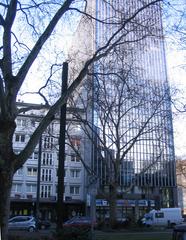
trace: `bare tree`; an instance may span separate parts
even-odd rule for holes
[[[177,49],[178,50],[184,50],[186,46],[186,30],[185,25],[186,17],[185,12],[186,6],[185,1],[180,0],[179,2],[173,0],[172,2],[168,2],[164,9],[164,13],[165,13],[164,17],[166,18],[165,27],[166,35],[169,39],[171,44],[172,43]]]
[[[86,11],[87,1],[79,1],[65,0],[60,3],[57,1],[44,2],[46,1],[30,1],[24,2],[16,0],[3,0],[0,4],[1,13],[0,16],[1,37],[0,56],[0,177],[0,192],[1,196],[0,205],[0,222],[2,229],[2,240],[7,239],[7,222],[9,214],[10,196],[13,175],[25,162],[35,148],[41,135],[53,119],[55,114],[83,80],[94,63],[109,54],[112,49],[117,45],[124,45],[129,42],[127,36],[132,30],[137,32],[138,26],[140,29],[139,39],[144,38],[142,29],[146,28],[144,19],[137,18],[145,11],[158,4],[162,0],[143,1],[134,9],[126,13],[121,9],[117,10],[116,19],[113,17],[109,19],[101,19],[97,18],[88,11]],[[70,79],[71,83],[66,93],[50,106],[48,100],[41,90],[39,93],[45,103],[49,108],[48,112],[30,138],[24,149],[18,155],[14,152],[12,144],[16,125],[15,120],[19,113],[24,112],[30,109],[18,109],[16,105],[17,98],[22,88],[27,81],[38,83],[37,77],[40,71],[42,72],[41,63],[37,61],[40,59],[46,59],[42,64],[43,69],[48,68],[49,74],[53,64],[57,66],[60,62],[56,61],[61,52],[56,50],[49,53],[56,54],[54,58],[45,55],[49,50],[51,45],[55,39],[55,34],[59,29],[59,24],[63,31],[67,23],[71,22],[73,26],[76,19],[84,13],[84,18],[95,26],[95,22],[111,26],[114,24],[111,34],[104,40],[96,50],[92,50],[85,60],[81,62],[74,78]],[[150,16],[149,14],[145,22],[151,25],[153,25],[149,20]],[[48,78],[43,74],[45,82],[43,86],[47,85]],[[64,36],[60,36],[60,45],[63,44]],[[153,34],[153,31],[146,31],[145,35]],[[81,11],[83,5],[85,10]],[[109,4],[106,0],[104,4]],[[47,65],[48,61],[50,65]]]
[[[117,218],[117,207],[116,202],[118,195],[122,193],[123,197],[135,186],[140,179],[144,180],[147,176],[156,172],[156,169],[162,168],[162,160],[165,155],[165,150],[167,143],[163,135],[166,130],[166,124],[169,117],[169,112],[166,107],[166,103],[169,98],[169,92],[168,88],[161,91],[152,80],[148,79],[144,80],[143,71],[135,62],[133,58],[133,52],[128,51],[115,48],[112,52],[112,58],[109,57],[101,60],[96,71],[88,74],[94,79],[93,94],[92,96],[92,86],[88,81],[83,91],[75,94],[77,96],[73,103],[85,110],[86,117],[82,118],[77,112],[74,112],[75,117],[82,123],[82,128],[94,146],[96,156],[87,168],[90,174],[99,180],[99,186],[98,195],[105,199],[109,202],[110,210],[110,225],[114,228]],[[135,158],[134,149],[141,145],[151,145],[151,150],[145,150],[149,157],[143,161],[143,165],[136,172],[135,165],[138,164]],[[152,182],[147,184],[154,186]],[[93,108],[93,112],[89,111]],[[95,117],[91,115],[95,113]]]
[[[177,176],[178,180],[177,182],[179,187],[185,188],[186,187],[185,182],[186,174],[186,170],[185,161],[183,160],[177,160],[177,166],[176,164],[177,172]]]
[[[179,206],[184,209],[184,202],[185,198],[184,200],[186,185],[186,164],[185,159],[177,158],[176,165],[176,174],[177,180],[178,194],[178,198]],[[183,214],[185,214],[184,211]]]

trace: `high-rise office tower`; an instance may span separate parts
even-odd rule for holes
[[[74,44],[74,49],[78,50],[82,59],[86,59],[96,50],[98,55],[107,52],[104,57],[95,62],[90,70],[88,77],[92,84],[93,116],[94,124],[96,128],[94,139],[94,147],[93,167],[98,176],[101,190],[106,192],[113,187],[118,200],[127,200],[119,205],[131,208],[136,206],[140,207],[140,201],[143,200],[147,207],[162,206],[167,207],[176,205],[176,190],[174,150],[173,135],[169,86],[167,78],[167,73],[163,35],[162,18],[162,7],[159,1],[147,0],[115,0],[111,1],[107,0],[93,0],[87,2],[87,11],[93,18],[88,15],[83,17],[80,23],[75,37],[78,43]],[[86,34],[87,38],[81,38]],[[81,61],[77,67],[84,61]]]

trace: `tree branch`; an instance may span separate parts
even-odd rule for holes
[[[5,105],[6,107],[5,100],[5,94],[4,89],[3,80],[0,74],[0,110],[1,108],[0,114],[4,115],[6,111],[5,110]]]
[[[5,26],[5,21],[2,15],[0,13],[0,26],[1,24],[4,28]]]
[[[73,3],[73,0],[66,0],[62,6],[57,12],[53,18],[50,22],[47,27],[43,33],[39,38],[29,55],[17,74],[17,79],[18,77],[19,81],[17,88],[17,92],[18,92],[29,70],[39,53],[41,49],[47,40],[49,38],[55,27],[63,15],[69,10],[69,6]]]
[[[3,65],[2,70],[5,82],[5,84],[9,84],[12,76],[12,67],[11,48],[11,29],[16,15],[17,1],[18,0],[11,0],[10,5],[9,3],[8,9],[5,20],[4,34],[3,37]]]

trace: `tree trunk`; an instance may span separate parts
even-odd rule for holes
[[[10,171],[6,172],[0,171],[1,172],[0,181],[0,222],[2,234],[2,240],[8,240],[8,221],[10,210],[10,195],[12,183],[13,170],[11,173]]]
[[[13,134],[16,127],[15,121],[7,118],[2,120],[2,116],[0,114],[0,223],[2,234],[2,240],[7,240],[8,238],[8,221],[10,209],[10,196],[11,190],[14,171],[14,166],[15,156],[13,152],[12,143]]]
[[[110,221],[110,226],[111,228],[115,228],[117,223],[117,206],[116,202],[117,198],[117,188],[113,186],[111,186],[110,189],[110,197],[109,201],[110,209],[110,219],[109,217]]]

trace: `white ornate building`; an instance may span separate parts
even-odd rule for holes
[[[80,152],[80,156],[71,148],[70,144],[66,144],[65,167],[65,186],[64,199],[67,206],[66,211],[66,217],[71,216],[71,213],[75,211],[78,214],[83,214],[85,210],[86,192],[86,180],[85,182],[86,172],[82,164],[80,157],[88,160],[89,156],[84,147],[87,146],[86,140],[79,126],[77,121],[72,121],[72,116],[68,111],[67,118],[67,124],[69,129],[71,140],[71,144]],[[57,185],[58,163],[58,152],[59,144],[58,146],[59,130],[59,118],[56,114],[56,117],[47,129],[42,136],[41,157],[40,189],[40,198],[39,203],[41,218],[55,218],[55,207],[57,196]],[[22,167],[22,168],[17,171],[14,176],[11,194],[11,215],[24,214],[34,214],[36,205],[37,194],[38,172],[39,150],[39,143],[33,153]],[[46,113],[47,109],[40,110],[31,110],[22,114],[20,114],[16,120],[17,127],[15,132],[13,146],[14,144],[14,151],[17,153],[21,151],[29,139],[29,137],[37,126],[39,122]],[[36,107],[37,105],[18,102],[18,107],[24,108],[33,106]]]

